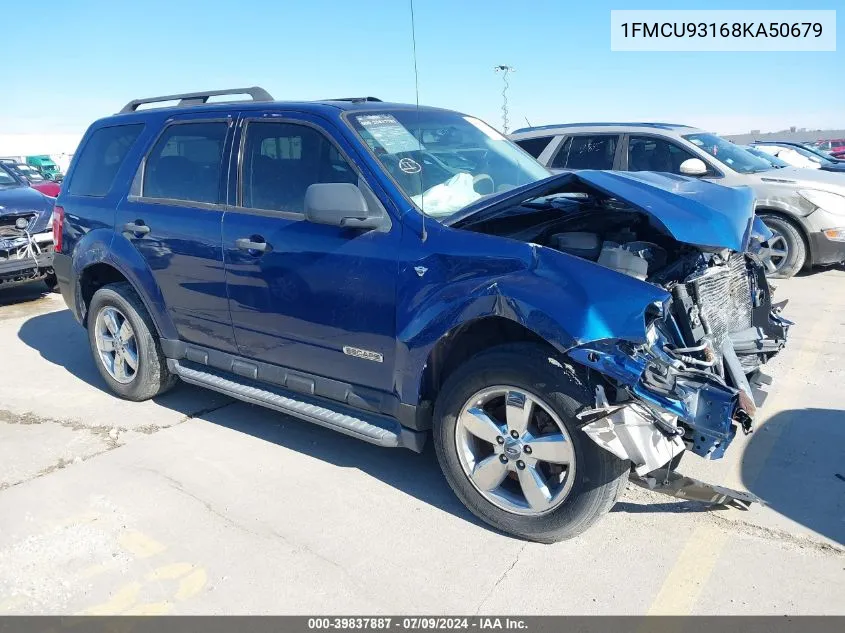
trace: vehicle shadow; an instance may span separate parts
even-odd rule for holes
[[[50,294],[50,292],[42,281],[35,282],[14,286],[4,289],[0,286],[0,307],[16,304],[23,304],[39,300]]]
[[[394,450],[377,447],[324,428],[260,407],[240,403],[208,411],[208,391],[185,384],[180,384],[170,392],[154,399],[157,404],[175,411],[258,438],[318,459],[341,468],[355,468],[421,501],[486,529],[491,529],[472,515],[454,495],[441,473],[430,440],[421,455],[401,448]],[[69,310],[36,315],[23,323],[18,333],[19,339],[49,362],[59,366],[91,386],[111,394],[96,368],[90,354],[86,332],[75,321]],[[252,409],[249,414],[244,414],[244,407]]]
[[[752,435],[743,457],[741,476],[747,489],[759,497],[772,509],[781,515],[845,546],[845,410],[807,408],[782,411],[769,419],[760,431]]]

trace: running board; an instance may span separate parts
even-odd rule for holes
[[[168,369],[185,382],[210,389],[239,400],[269,408],[383,447],[402,447],[421,452],[425,442],[426,434],[402,427],[397,421],[382,417],[370,416],[363,412],[341,412],[349,408],[338,405],[336,409],[331,409],[323,404],[309,403],[281,389],[255,386],[221,374],[187,366],[174,359],[167,359]]]

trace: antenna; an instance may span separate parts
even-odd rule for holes
[[[509,85],[507,77],[510,72],[515,72],[515,68],[507,65],[498,65],[493,67],[496,73],[502,73],[502,75],[504,86],[502,92],[503,103],[502,107],[503,129],[504,134],[507,134],[509,129],[509,118],[507,94],[509,87]]]
[[[418,149],[422,152],[421,137],[421,132],[419,124],[419,94],[415,29],[414,0],[409,0],[410,4],[412,35],[413,54],[415,83],[416,111],[416,118],[417,126],[416,135],[418,143]],[[424,209],[424,194],[425,192],[423,187],[422,172],[419,172],[420,184],[420,205],[422,213],[421,241],[425,242],[427,238],[426,223],[426,215]]]

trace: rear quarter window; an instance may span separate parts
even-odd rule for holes
[[[104,127],[96,130],[85,144],[77,160],[71,181],[68,186],[68,193],[74,195],[97,197],[104,197],[113,186],[116,176],[128,153],[143,129],[143,123]]]
[[[545,137],[528,138],[515,141],[515,143],[528,153],[535,158],[538,158],[554,137],[552,136],[543,136]]]

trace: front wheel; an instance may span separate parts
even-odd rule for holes
[[[575,414],[592,401],[591,393],[574,371],[553,358],[541,347],[530,343],[497,347],[474,357],[447,378],[435,405],[434,420],[434,440],[438,461],[452,489],[470,511],[487,523],[503,531],[529,540],[552,542],[574,537],[587,529],[610,509],[625,486],[630,464],[596,445],[582,432]]]
[[[799,272],[805,265],[807,258],[807,248],[801,233],[790,221],[775,215],[760,215],[763,221],[773,234],[772,238],[768,241],[769,249],[764,260],[767,276],[774,278],[790,278]]]

